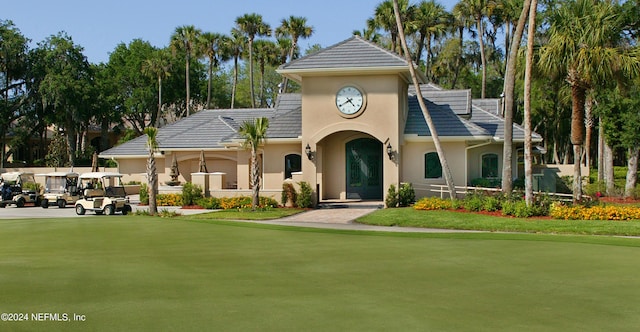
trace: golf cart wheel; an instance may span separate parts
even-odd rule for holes
[[[5,208],[6,204],[4,203],[0,203],[0,208]]]
[[[86,211],[84,207],[80,204],[78,204],[75,206],[76,214],[79,215],[84,215]]]
[[[66,200],[62,199],[59,199],[57,202],[57,206],[60,208],[65,208],[67,203]]]
[[[16,206],[20,208],[24,207],[24,206],[26,202],[24,198],[23,197],[19,197],[16,201]]]
[[[125,205],[122,210],[122,214],[125,215],[127,215],[132,210],[131,206],[127,205]]]
[[[115,209],[113,205],[106,205],[104,209],[104,213],[107,215],[113,215],[115,213]]]
[[[49,207],[49,204],[48,199],[43,199],[45,200],[42,200],[41,204],[40,204],[42,208],[46,208],[45,209]]]

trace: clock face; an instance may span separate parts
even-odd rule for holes
[[[336,105],[340,112],[346,115],[352,115],[358,112],[362,109],[364,102],[364,98],[362,93],[359,89],[352,86],[346,86],[338,91],[336,98]]]

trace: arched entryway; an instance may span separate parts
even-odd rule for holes
[[[346,155],[346,195],[348,199],[382,199],[383,195],[383,180],[382,157],[382,143],[375,139],[369,138],[358,138],[346,143],[345,149]]]

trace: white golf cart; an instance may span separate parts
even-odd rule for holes
[[[33,206],[39,206],[42,197],[39,192],[37,183],[35,181],[33,173],[25,172],[8,172],[1,175],[2,180],[0,187],[1,200],[0,201],[0,208],[3,208],[8,205],[14,204],[19,208],[23,207],[27,204],[33,204]]]
[[[74,205],[76,201],[81,198],[81,194],[78,188],[78,180],[79,174],[74,172],[50,172],[52,173],[41,174],[37,174],[37,176],[45,176],[45,188],[43,198],[41,204],[42,209],[54,205],[63,208],[69,205]]]
[[[125,189],[122,183],[122,174],[107,172],[91,172],[79,175],[80,187],[83,191],[83,198],[78,200],[75,204],[75,210],[78,215],[83,215],[88,211],[94,211],[95,214],[101,214],[112,215],[116,212],[121,212],[124,216],[133,210],[129,204],[129,199],[126,195]]]

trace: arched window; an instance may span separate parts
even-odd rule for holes
[[[482,178],[497,178],[499,173],[498,172],[498,155],[493,153],[489,153],[482,156]]]
[[[285,156],[285,179],[292,178],[292,173],[295,172],[300,172],[301,170],[301,155],[297,154],[289,154]]]
[[[436,152],[429,152],[424,155],[424,178],[428,179],[442,178],[442,167],[438,156]]]

